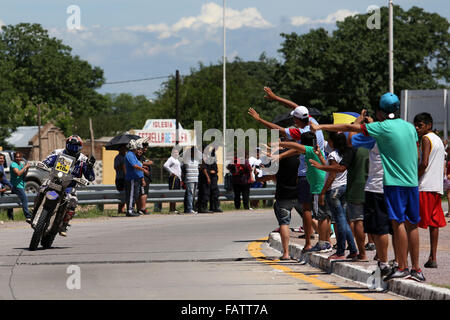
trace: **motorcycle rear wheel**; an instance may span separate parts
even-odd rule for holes
[[[58,233],[50,233],[49,231],[49,233],[42,237],[41,244],[43,248],[47,249],[51,248],[52,245],[55,238],[57,234]]]

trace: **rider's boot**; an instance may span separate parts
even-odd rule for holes
[[[76,212],[69,210],[71,211],[67,211],[66,216],[65,214],[64,220],[59,232],[59,235],[65,237],[67,236],[67,231],[69,226],[70,227],[69,221],[72,219],[75,213]]]

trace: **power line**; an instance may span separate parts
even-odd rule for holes
[[[163,76],[147,78],[138,79],[128,80],[121,81],[109,82],[104,83],[104,85],[111,84],[118,84],[125,83],[136,82],[152,80],[163,79],[171,77],[173,75],[168,75],[170,76]]]

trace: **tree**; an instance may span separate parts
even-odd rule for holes
[[[0,119],[1,123],[13,129],[19,125],[37,125],[37,105],[41,103],[42,115],[42,122],[52,121],[68,134],[72,133],[73,126],[83,114],[104,109],[106,99],[94,90],[104,83],[103,72],[99,67],[93,67],[87,62],[71,54],[71,48],[55,38],[50,38],[47,31],[38,24],[20,23],[22,24],[3,26],[0,35],[0,83]]]
[[[368,29],[366,24],[370,14],[359,14],[337,23],[337,29],[330,34],[324,29],[311,30],[309,33],[301,35],[294,33],[281,35],[285,39],[280,50],[285,62],[279,64],[276,74],[276,84],[274,90],[300,104],[317,108],[327,115],[335,111],[359,111],[363,107],[372,110],[377,106],[380,96],[389,90],[388,81],[388,8],[384,7],[381,10],[381,29]],[[450,70],[448,66],[449,50],[449,22],[444,17],[426,12],[422,8],[413,7],[406,12],[400,6],[394,6],[394,68],[395,92],[399,97],[402,89],[435,89],[445,87],[449,83]]]
[[[91,117],[95,136],[96,138],[104,136],[114,136],[132,129],[139,129],[143,127],[147,118],[147,114],[152,107],[152,103],[143,95],[135,96],[123,93],[118,95],[112,94],[105,94],[106,104],[105,109],[84,114],[80,118],[75,127],[77,132],[81,137],[90,139],[89,123],[88,118]]]
[[[227,64],[227,127],[247,129],[256,125],[247,114],[248,107],[259,106],[263,109],[263,114],[272,114],[272,110],[268,108],[263,96],[263,87],[272,83],[272,80],[276,62],[274,59],[269,59],[263,54],[258,61],[245,62],[238,58]],[[200,62],[197,69],[192,67],[190,74],[180,78],[180,122],[184,128],[193,128],[195,119],[203,121],[203,131],[212,128],[222,129],[223,123],[223,104],[222,91],[223,65],[219,64],[206,66]],[[147,118],[175,118],[175,78],[173,77],[163,84],[162,89],[156,93],[157,97],[153,106],[147,114]]]

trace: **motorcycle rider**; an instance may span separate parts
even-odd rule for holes
[[[43,162],[47,167],[52,168],[55,164],[56,160],[61,153],[74,157],[76,161],[72,171],[72,176],[79,178],[85,177],[89,181],[95,181],[95,173],[93,168],[96,160],[93,155],[89,158],[81,152],[83,141],[78,135],[73,135],[67,138],[65,149],[55,149]],[[78,204],[75,187],[77,182],[72,182],[66,190],[68,203],[62,226],[59,233],[62,236],[67,236],[66,232],[69,226],[69,222],[73,217],[75,213],[75,209]],[[40,188],[46,188],[44,186]]]

